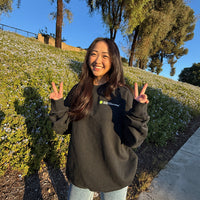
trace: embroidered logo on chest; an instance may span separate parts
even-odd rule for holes
[[[101,104],[113,106],[119,107],[121,105],[116,104],[106,101],[101,100],[100,99],[99,104]]]

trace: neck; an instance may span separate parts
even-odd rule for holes
[[[103,77],[99,78],[101,77],[96,77],[93,82],[94,85],[101,85],[105,84],[108,80],[108,78],[107,77]]]

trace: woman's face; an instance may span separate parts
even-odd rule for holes
[[[107,78],[106,74],[108,73],[111,68],[111,58],[109,54],[109,51],[107,43],[103,41],[98,41],[100,42],[97,42],[90,54],[89,57],[89,66],[94,76],[99,80],[103,80]]]

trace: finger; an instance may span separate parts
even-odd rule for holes
[[[63,82],[61,82],[60,85],[59,91],[59,95],[63,95]]]
[[[51,93],[49,98],[52,99],[54,98],[54,93]]]
[[[145,94],[145,92],[148,86],[147,82],[142,89],[140,93],[140,95]]]
[[[149,100],[147,98],[144,102],[144,103],[148,104],[149,102]]]
[[[58,93],[56,86],[54,82],[52,82],[53,91],[56,93]]]
[[[142,102],[148,104],[149,103],[148,96],[145,94],[141,95],[143,96],[143,101],[145,102]]]
[[[136,99],[140,102],[144,103],[146,101],[147,97],[147,95],[145,94],[141,94],[143,95],[139,95]]]
[[[138,94],[138,84],[136,82],[134,85],[134,97],[137,98]]]

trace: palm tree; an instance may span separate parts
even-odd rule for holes
[[[56,19],[56,34],[55,43],[55,47],[60,48],[61,48],[62,41],[61,37],[62,39],[62,28],[64,15],[66,15],[69,22],[70,24],[72,20],[72,15],[71,11],[66,8],[64,8],[64,2],[69,4],[70,0],[57,0],[57,11],[55,12],[50,13],[50,14],[52,17],[52,19]],[[51,3],[54,3],[55,1],[56,0],[51,0]]]
[[[55,43],[55,47],[60,48],[61,48],[61,44],[62,40],[61,42],[62,35],[62,31],[63,15],[63,0],[57,0],[57,10],[56,25],[56,34]]]

